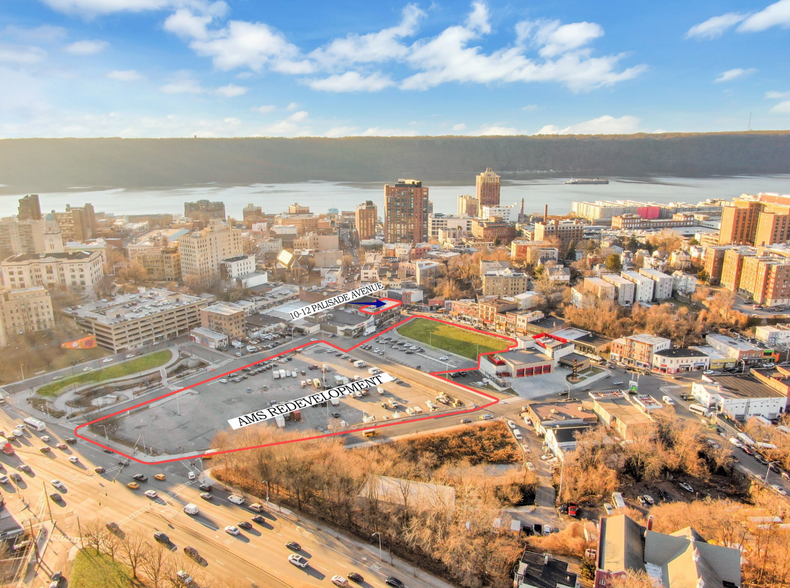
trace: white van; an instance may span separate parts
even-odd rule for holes
[[[228,497],[228,501],[234,504],[240,505],[244,503],[245,501],[244,497],[243,497],[239,495],[233,494]]]
[[[183,509],[183,512],[191,516],[195,516],[199,514],[199,508],[194,504],[189,503],[191,504],[187,504]]]
[[[513,431],[512,431],[515,438],[520,441],[523,439],[523,436],[521,432],[517,429],[513,429]]]

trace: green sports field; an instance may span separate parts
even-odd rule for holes
[[[451,353],[471,359],[477,360],[478,354],[494,351],[505,351],[509,345],[508,341],[473,331],[449,325],[426,319],[416,318],[397,329],[398,333],[403,336],[426,344],[435,348],[445,350]]]

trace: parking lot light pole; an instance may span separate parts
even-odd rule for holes
[[[767,466],[767,470],[763,480],[763,482],[767,486],[767,482],[768,476],[771,470],[771,466],[778,462],[772,461],[770,462],[769,462]]]

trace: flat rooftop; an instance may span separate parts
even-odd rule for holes
[[[720,384],[724,393],[729,392],[735,397],[750,398],[785,397],[786,395],[775,389],[767,385],[762,383],[750,375],[714,375],[708,377],[715,383]],[[764,370],[769,373],[771,370]]]
[[[88,319],[104,324],[116,324],[126,321],[154,315],[204,300],[203,298],[160,289],[150,289],[145,292],[117,296],[113,301],[96,301],[70,308],[65,311],[70,315]]]

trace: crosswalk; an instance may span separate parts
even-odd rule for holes
[[[79,537],[71,537],[64,535],[58,535],[54,534],[50,536],[50,541],[66,542],[76,544],[79,542]]]

